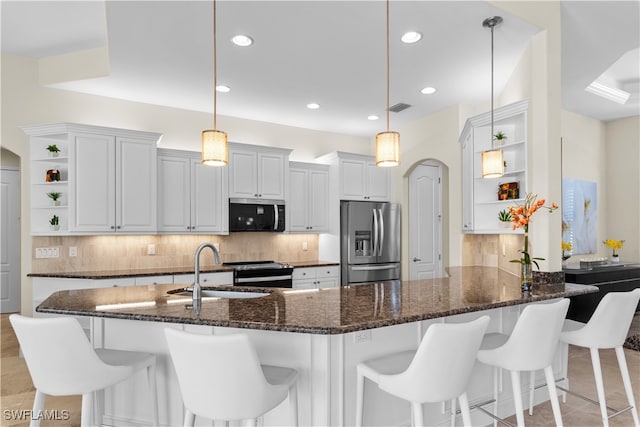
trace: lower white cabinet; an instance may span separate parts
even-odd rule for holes
[[[294,268],[292,276],[294,289],[310,289],[340,287],[340,270],[339,266],[323,266],[321,267],[314,267]]]
[[[233,272],[229,271],[230,272],[222,272],[200,273],[200,285],[203,286],[228,285],[233,285]],[[194,283],[195,279],[195,274],[181,274],[179,275],[173,275],[173,283],[178,284],[183,284],[189,286]]]

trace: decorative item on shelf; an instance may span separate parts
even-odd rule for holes
[[[389,115],[390,109],[389,105],[390,93],[389,85],[390,77],[390,68],[389,53],[390,49],[389,34],[389,0],[386,3],[386,99],[387,103],[386,114],[386,131],[378,133],[375,138],[376,144],[376,166],[383,167],[399,166],[400,146],[400,133],[389,130]]]
[[[49,226],[52,231],[58,231],[59,229],[59,218],[57,215],[53,215],[50,219],[49,222]]]
[[[216,0],[213,3],[213,98],[213,129],[206,130],[202,131],[201,137],[202,151],[202,163],[208,166],[226,166],[228,163],[228,140],[227,133],[223,131],[217,130],[217,46],[216,33],[217,27],[216,4]]]
[[[564,268],[567,264],[567,261],[571,256],[570,250],[571,252],[573,248],[572,242],[568,242],[562,241],[562,264]]]
[[[503,226],[504,227],[509,227],[512,220],[511,214],[509,209],[504,209],[500,211],[499,210],[498,217],[499,220]]]
[[[549,213],[559,208],[555,202],[549,206],[545,206],[545,199],[537,200],[537,195],[532,193],[527,193],[524,204],[509,208],[512,219],[512,229],[524,228],[524,244],[522,252],[523,256],[519,259],[510,260],[510,262],[519,263],[521,266],[521,288],[523,292],[529,292],[533,281],[532,274],[532,263],[539,269],[538,260],[544,260],[544,258],[536,257],[532,257],[529,251],[529,226],[532,216],[538,209],[542,208],[547,209]]]
[[[51,145],[49,145],[45,148],[48,150],[51,157],[58,157],[59,155],[60,150],[55,143]]]
[[[507,137],[505,133],[501,131],[498,131],[494,136],[494,140],[496,145],[502,146],[502,145],[506,144]]]
[[[59,200],[62,195],[62,193],[60,192],[50,192],[46,195],[52,200],[52,204],[55,206],[60,206],[61,202],[60,200]]]
[[[499,185],[498,190],[498,200],[502,200],[519,199],[519,182],[509,182],[507,183],[503,183]]]
[[[602,242],[608,247],[612,249],[612,255],[611,262],[614,263],[619,263],[619,255],[616,251],[620,249],[622,249],[624,241],[625,240],[616,240],[608,239]]]
[[[46,182],[56,182],[61,180],[61,177],[60,170],[56,168],[51,169],[47,170],[45,178]]]
[[[482,22],[483,27],[490,28],[491,32],[491,133],[492,137],[491,150],[483,151],[481,156],[482,166],[482,178],[496,178],[504,175],[503,160],[503,155],[502,150],[497,149],[493,149],[494,122],[494,27],[500,24],[504,20],[499,15],[486,19]]]

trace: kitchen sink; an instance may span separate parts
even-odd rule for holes
[[[221,289],[202,289],[201,291],[202,297],[209,297],[233,299],[242,299],[259,298],[271,295],[267,292],[244,291]],[[166,292],[168,295],[187,296],[192,296],[192,292],[191,288],[180,288]]]

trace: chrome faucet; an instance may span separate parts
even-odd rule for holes
[[[201,286],[199,282],[200,276],[200,255],[202,251],[206,248],[210,248],[214,255],[214,259],[216,264],[220,264],[220,257],[218,249],[211,243],[206,242],[199,245],[195,252],[194,257],[194,264],[195,278],[192,291],[192,307],[194,315],[199,315],[201,310],[202,296]]]

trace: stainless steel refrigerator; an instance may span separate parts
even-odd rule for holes
[[[341,201],[341,233],[341,281],[343,285],[400,279],[400,205],[391,203],[377,202]]]

